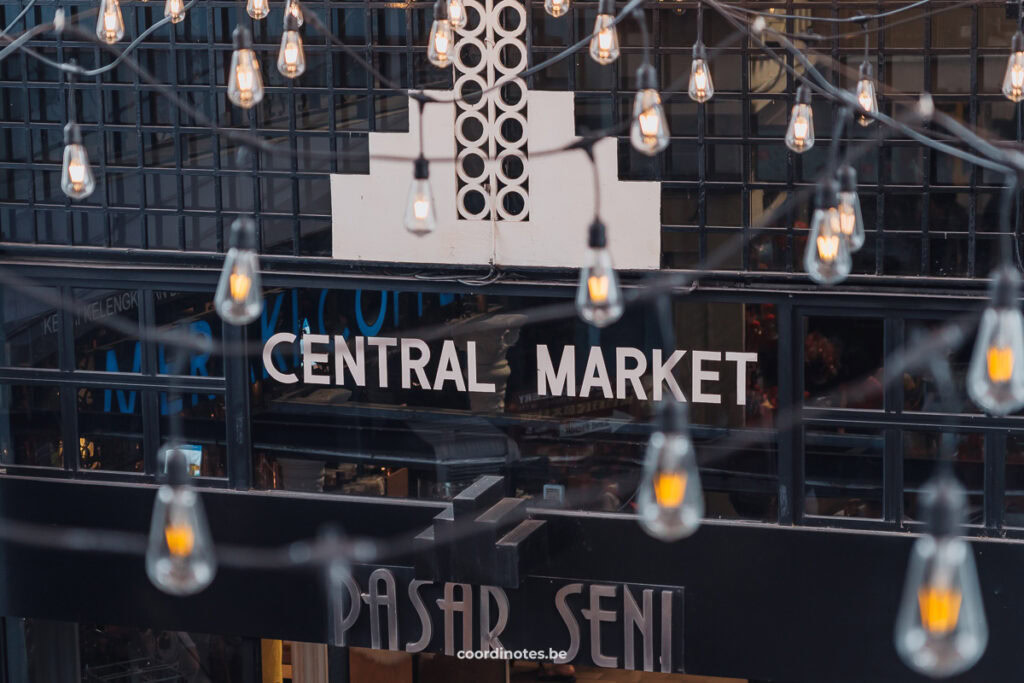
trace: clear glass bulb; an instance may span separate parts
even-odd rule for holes
[[[185,17],[184,0],[166,0],[164,11],[164,16],[170,19],[170,22],[176,24],[182,22]]]
[[[647,155],[654,155],[663,150],[669,145],[670,137],[667,121],[659,93],[654,89],[649,88],[639,90],[635,98],[633,112],[633,121],[631,126],[630,137],[632,145],[637,151]]]
[[[61,187],[63,192],[72,199],[83,199],[92,194],[95,188],[95,182],[85,147],[79,143],[66,144],[64,151],[61,178]]]
[[[436,220],[435,205],[428,178],[414,178],[408,194],[407,210],[405,215],[404,224],[408,231],[420,235],[432,232],[436,229]]]
[[[463,29],[467,24],[468,18],[466,8],[462,0],[447,0],[448,4],[448,15],[451,26],[455,29]]]
[[[689,434],[666,432],[660,430],[652,434],[648,444],[637,500],[641,526],[653,537],[666,541],[673,541],[690,536],[699,528],[705,507],[695,452]]]
[[[146,560],[146,568],[149,578],[156,587],[167,593],[180,596],[191,595],[202,591],[212,582],[216,572],[216,561],[213,544],[202,505],[197,492],[188,486],[176,486],[164,485],[158,489],[153,511]]]
[[[583,267],[581,268],[576,300],[576,306],[578,313],[583,320],[597,327],[604,327],[613,323],[620,319],[624,311],[623,295],[607,247],[592,247],[587,250]]]
[[[840,282],[848,276],[852,267],[852,260],[847,239],[842,235],[839,212],[836,207],[814,209],[804,260],[805,269],[810,277],[818,283],[829,285]]]
[[[601,65],[609,65],[619,57],[620,51],[619,39],[616,27],[614,23],[614,16],[610,14],[598,14],[595,23],[589,46],[589,53],[593,60]]]
[[[868,126],[875,120],[865,114],[878,112],[878,107],[874,81],[863,77],[857,84],[855,92],[858,104],[858,112],[857,121],[862,126]]]
[[[553,17],[557,18],[565,15],[568,11],[571,4],[570,0],[545,0],[544,7],[546,12]]]
[[[957,536],[936,536],[922,535],[913,545],[906,581],[896,623],[895,638],[896,649],[905,663],[914,670],[932,677],[946,677],[956,675],[972,667],[984,652],[989,637],[973,554],[969,544]]]
[[[813,148],[815,141],[813,114],[811,106],[805,103],[799,103],[793,106],[790,119],[784,139],[787,147],[794,152],[803,153]]]
[[[445,19],[435,19],[430,32],[428,43],[427,56],[429,61],[438,68],[446,68],[452,64],[451,55],[454,43],[454,31],[450,21]]]
[[[269,13],[270,9],[268,0],[247,0],[246,11],[251,18],[258,20],[265,18]]]
[[[112,45],[123,37],[125,28],[119,0],[101,0],[97,18],[96,33],[101,40]]]
[[[995,415],[1006,415],[1017,411],[1024,407],[1024,319],[1015,301],[1012,306],[990,306],[984,312],[981,318],[973,351],[967,374],[967,389],[972,401],[986,412]]]
[[[295,78],[305,73],[306,63],[302,39],[298,31],[294,30],[285,30],[282,37],[277,64],[277,68],[282,75],[288,78]]]
[[[228,250],[215,294],[214,302],[217,312],[223,320],[233,325],[245,325],[257,319],[262,311],[263,302],[258,257],[254,249],[233,247]]]
[[[290,15],[295,18],[298,27],[302,26],[304,22],[301,8],[299,4],[296,0],[288,0],[285,11],[286,15]]]
[[[709,66],[706,60],[702,58],[697,58],[692,60],[688,92],[691,99],[699,103],[704,103],[711,99],[714,93],[714,86]]]
[[[1002,86],[1002,91],[1005,97],[1016,103],[1024,100],[1024,52],[1014,52],[1009,56]]]
[[[851,253],[859,250],[865,242],[865,231],[859,198],[857,191],[842,191],[838,194],[839,200],[838,209],[841,232],[848,242]]]
[[[263,99],[264,91],[263,81],[258,60],[253,50],[249,48],[240,48],[233,51],[229,72],[227,94],[230,101],[240,107],[248,109],[253,107]]]

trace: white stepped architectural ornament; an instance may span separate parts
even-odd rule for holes
[[[535,155],[540,151],[560,148],[576,140],[573,92],[529,91],[523,81],[516,79],[510,89],[499,88],[471,103],[453,103],[453,92],[485,88],[526,66],[526,12],[520,0],[465,0],[470,22],[455,43],[455,91],[426,91],[433,98],[448,102],[427,104],[424,109],[424,154],[430,160],[430,180],[436,205],[437,230],[418,238],[403,227],[404,203],[421,137],[416,101],[409,99],[409,132],[369,133],[369,155],[408,157],[410,161],[371,160],[368,175],[331,175],[333,256],[343,260],[457,265],[580,267],[586,250],[587,230],[593,218],[593,172],[584,151]],[[594,145],[601,195],[601,216],[608,227],[609,249],[617,269],[659,269],[661,265],[661,186],[659,182],[618,180],[617,140],[608,137]]]

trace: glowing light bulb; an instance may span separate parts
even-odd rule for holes
[[[1002,85],[1002,91],[1005,97],[1016,103],[1024,100],[1024,33],[1018,30],[1013,37],[1011,44],[1011,53],[1008,59],[1007,66]]]
[[[809,276],[818,283],[829,285],[840,282],[848,276],[852,267],[852,261],[848,241],[842,234],[840,217],[838,209],[835,185],[834,181],[825,186],[819,187],[816,205],[812,218],[808,240],[804,258],[804,266]]]
[[[928,510],[929,522],[927,533],[916,541],[912,549],[905,585],[895,629],[895,642],[898,653],[907,665],[918,672],[935,678],[952,676],[970,669],[982,655],[987,644],[988,632],[973,554],[968,543],[957,535],[962,518],[965,494],[957,482],[950,477],[943,477],[928,484],[923,494],[923,503]]]
[[[689,97],[699,103],[705,103],[714,96],[714,86],[704,45],[698,42],[693,47],[690,78],[688,88]]]
[[[285,13],[285,28],[282,36],[277,64],[277,68],[282,75],[288,78],[295,78],[303,74],[306,68],[306,62],[302,39],[298,31],[298,22],[291,14]]]
[[[545,0],[544,7],[546,12],[553,17],[557,18],[565,15],[568,11],[571,4],[570,0]]]
[[[797,89],[796,101],[792,109],[789,123],[784,140],[788,148],[797,153],[803,153],[813,148],[815,141],[815,136],[813,118],[813,111],[811,107],[811,92],[804,84]]]
[[[101,0],[97,18],[96,33],[101,40],[109,44],[113,44],[122,38],[124,34],[124,23],[119,0]]]
[[[429,182],[429,166],[427,160],[421,157],[414,163],[414,177],[409,191],[404,224],[408,231],[418,235],[422,235],[432,232],[436,229],[436,223],[435,204]]]
[[[287,16],[291,16],[295,18],[298,27],[302,26],[304,22],[301,6],[297,0],[288,0],[285,11],[286,16],[285,21],[287,22]]]
[[[600,65],[607,65],[612,63],[619,57],[620,51],[619,39],[616,27],[614,23],[614,0],[601,0],[592,35],[589,45],[589,52],[592,59]]]
[[[632,146],[641,153],[652,156],[663,150],[668,146],[670,139],[667,121],[660,96],[656,89],[656,74],[651,64],[644,64],[638,69],[637,76],[639,88],[635,98],[630,136]]]
[[[246,109],[251,108],[257,104],[263,99],[264,91],[263,81],[258,60],[252,48],[251,35],[248,30],[242,27],[236,27],[233,34],[234,48],[229,68],[227,94],[230,101],[236,105]]]
[[[269,13],[269,0],[247,0],[246,11],[251,18],[258,20],[265,18]]]
[[[624,311],[624,305],[622,293],[607,247],[606,229],[599,220],[595,220],[590,229],[588,247],[580,274],[576,300],[577,312],[584,321],[596,327],[604,327],[618,321]]]
[[[839,181],[838,208],[840,227],[843,236],[848,242],[850,253],[858,251],[864,244],[866,237],[860,202],[856,189],[857,183],[857,177],[855,169],[849,165],[845,165],[839,169],[838,176]]]
[[[206,517],[198,494],[189,484],[188,464],[184,453],[173,447],[164,448],[169,482],[158,489],[154,505],[146,557],[147,575],[157,588],[169,594],[183,596],[200,592],[212,582],[216,572],[216,559]]]
[[[170,22],[176,24],[182,22],[185,17],[184,0],[166,0],[164,11],[164,16],[169,18]]]
[[[982,315],[967,375],[967,390],[972,401],[986,412],[995,415],[1006,415],[1017,411],[1024,407],[1024,369],[1020,359],[1024,359],[1024,318],[1021,314],[1018,302],[1020,279],[1016,269],[1007,267],[996,271],[993,275],[991,303]]]
[[[700,525],[704,512],[704,502],[694,447],[688,432],[684,405],[671,400],[663,406],[659,428],[651,435],[646,452],[637,499],[641,526],[651,535],[665,541],[672,541],[691,536]]]
[[[871,65],[867,61],[860,64],[859,77],[855,92],[858,105],[857,110],[857,121],[862,126],[869,126],[875,120],[868,114],[874,114],[878,112],[878,105]]]
[[[87,153],[82,141],[81,131],[77,123],[68,123],[65,128],[65,147],[63,155],[61,178],[61,189],[69,197],[76,200],[83,199],[92,194],[95,188],[95,180],[89,162]]]
[[[214,297],[215,308],[222,319],[233,325],[244,325],[254,321],[260,315],[263,305],[261,282],[258,257],[256,251],[256,236],[255,225],[252,219],[240,217],[233,222],[230,233],[228,250]]]
[[[446,68],[452,64],[451,54],[454,44],[454,31],[448,13],[449,6],[447,0],[436,0],[434,10],[434,19],[428,39],[427,56],[429,61],[438,68]]]
[[[448,0],[448,13],[449,21],[452,27],[457,30],[465,28],[467,24],[468,18],[466,8],[462,0]]]

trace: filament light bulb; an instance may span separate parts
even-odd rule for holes
[[[289,15],[295,18],[298,27],[302,26],[304,22],[301,6],[297,0],[288,0],[285,11],[286,17],[285,21],[287,22],[287,16]]]
[[[250,109],[263,99],[264,91],[263,81],[258,60],[252,48],[252,41],[250,32],[242,27],[236,27],[233,33],[234,49],[229,68],[227,94],[230,101],[241,108]]]
[[[857,177],[855,169],[847,164],[840,168],[838,174],[839,181],[838,206],[839,218],[841,231],[848,244],[851,253],[858,251],[864,244],[866,237],[864,224],[859,197],[856,189],[857,185]]]
[[[604,327],[618,321],[624,311],[623,297],[607,246],[606,229],[599,220],[595,220],[590,229],[587,250],[583,266],[580,272],[576,301],[577,312],[584,321],[596,327]]]
[[[282,75],[288,78],[295,78],[305,73],[306,63],[302,39],[298,30],[299,24],[293,15],[285,13],[285,21],[277,63],[277,68]]]
[[[857,121],[862,126],[869,126],[875,119],[870,115],[878,112],[877,98],[871,65],[867,61],[860,64],[859,77],[855,93],[857,101]]]
[[[697,530],[704,514],[704,503],[695,451],[688,430],[684,405],[671,400],[664,407],[659,427],[651,436],[647,448],[637,500],[641,525],[648,534],[665,541],[673,541],[690,536]]]
[[[1018,30],[1013,37],[1011,44],[1011,53],[1009,57],[1002,85],[1002,91],[1005,97],[1016,103],[1024,99],[1024,33]]]
[[[216,573],[216,560],[212,541],[203,507],[197,493],[189,484],[188,466],[184,453],[176,448],[167,448],[165,452],[169,482],[158,489],[154,505],[146,557],[147,575],[157,588],[169,594],[181,596],[199,593],[211,583]]]
[[[256,20],[264,19],[269,13],[269,0],[247,0],[246,10],[249,16]]]
[[[988,632],[973,554],[968,543],[958,535],[963,513],[965,495],[963,489],[952,477],[944,476],[926,486],[922,502],[928,511],[929,521],[927,532],[915,542],[912,550],[902,599],[896,623],[895,642],[898,653],[909,667],[930,677],[949,677],[970,669],[982,655],[987,644]]]
[[[164,11],[164,16],[169,18],[170,22],[176,24],[182,22],[185,17],[184,0],[166,0]]]
[[[434,19],[428,39],[427,58],[437,68],[445,68],[451,65],[452,61],[451,56],[454,44],[455,35],[448,13],[449,6],[447,0],[436,0],[434,10]]]
[[[691,71],[688,88],[688,93],[691,99],[699,103],[705,103],[714,96],[714,86],[704,45],[698,42],[694,45],[691,66]]]
[[[61,175],[61,189],[68,197],[78,200],[83,199],[92,194],[95,188],[95,180],[89,162],[87,153],[82,141],[81,131],[77,123],[72,122],[66,125],[64,134],[65,142]]]
[[[804,259],[805,268],[809,276],[818,283],[829,285],[839,283],[848,276],[852,268],[852,260],[848,241],[842,234],[837,195],[834,182],[819,188],[815,210],[813,214]]]
[[[233,222],[230,233],[228,250],[214,297],[215,308],[222,319],[233,325],[246,325],[259,317],[263,307],[262,291],[258,257],[256,250],[256,236],[255,225],[252,219],[240,217]]]
[[[553,17],[557,18],[565,15],[568,11],[571,4],[570,0],[545,0],[544,7],[546,12]]]
[[[467,24],[468,18],[466,8],[462,0],[448,0],[448,11],[449,21],[452,27],[457,30],[463,29]]]
[[[804,84],[797,89],[796,101],[792,109],[789,123],[785,137],[785,143],[790,150],[797,153],[803,153],[814,147],[815,137],[813,117],[813,111],[811,107],[811,92]]]
[[[124,36],[124,23],[119,0],[101,0],[97,18],[96,33],[101,40],[109,44],[119,41]]]
[[[1018,303],[1020,277],[1015,268],[1005,267],[993,274],[992,295],[990,304],[982,315],[967,375],[967,390],[972,401],[988,413],[994,415],[1005,415],[1018,411],[1024,406],[1024,321]]]
[[[589,52],[592,59],[600,65],[607,65],[612,63],[619,57],[620,51],[619,39],[616,27],[614,23],[614,0],[600,0],[598,12],[589,46]]]
[[[408,196],[404,225],[408,231],[418,235],[422,235],[432,232],[436,229],[436,220],[435,205],[429,182],[429,168],[427,160],[421,157],[414,163],[414,176]]]
[[[652,156],[664,150],[669,145],[670,137],[667,121],[660,96],[656,88],[656,75],[653,67],[649,64],[644,64],[638,69],[637,76],[639,89],[635,97],[630,135],[632,146],[641,153]]]

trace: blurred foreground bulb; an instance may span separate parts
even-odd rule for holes
[[[921,499],[929,517],[927,530],[912,547],[905,585],[895,629],[896,649],[906,665],[918,672],[934,678],[949,677],[970,669],[978,660],[986,648],[988,632],[972,549],[959,535],[965,500],[964,489],[950,476],[944,475],[926,485]]]
[[[263,99],[264,91],[263,81],[258,60],[252,48],[252,39],[249,30],[240,26],[235,28],[233,35],[234,49],[230,64],[228,77],[227,94],[230,101],[241,108],[250,109]]]
[[[615,61],[620,53],[619,39],[616,27],[614,23],[614,0],[600,0],[598,12],[589,46],[589,52],[592,59],[600,65],[608,65]]]
[[[288,0],[285,10],[286,15],[292,16],[296,19],[298,28],[302,26],[304,22],[302,11],[299,2],[296,0]]]
[[[852,263],[849,242],[842,233],[840,215],[837,206],[836,182],[832,181],[819,186],[816,205],[812,218],[804,259],[805,269],[812,280],[822,284],[831,285],[843,280],[850,274]]]
[[[637,73],[638,89],[634,104],[630,136],[632,146],[641,153],[651,156],[665,149],[669,143],[669,130],[661,99],[656,87],[656,73],[651,65],[646,63],[640,66]]]
[[[282,75],[288,78],[295,78],[305,73],[306,63],[302,39],[298,31],[299,25],[297,19],[291,14],[285,13],[284,27],[277,64],[277,68]]]
[[[462,0],[448,0],[448,19],[453,29],[459,30],[464,28],[467,24],[468,18],[466,8]]]
[[[801,85],[797,90],[795,103],[792,109],[789,123],[785,137],[785,143],[790,150],[797,153],[803,153],[814,147],[815,139],[813,116],[813,111],[811,107],[811,93],[806,85]]]
[[[674,541],[692,535],[700,525],[704,512],[704,502],[694,447],[689,435],[685,405],[670,398],[663,405],[658,429],[651,436],[647,448],[638,495],[638,508],[641,525],[648,534],[663,541]]]
[[[249,16],[256,20],[264,19],[269,13],[269,0],[247,0],[246,10]]]
[[[256,245],[255,223],[249,217],[239,217],[231,225],[228,250],[215,294],[214,302],[217,312],[224,321],[233,325],[245,325],[259,317],[263,306],[263,298]]]
[[[70,122],[65,126],[64,133],[65,147],[63,157],[61,177],[61,189],[69,197],[76,200],[85,198],[92,194],[95,188],[95,180],[89,164],[88,156],[82,141],[81,132],[78,123]]]
[[[991,302],[982,315],[967,375],[967,390],[972,401],[989,414],[1001,416],[1016,412],[1024,406],[1024,318],[1021,314],[1018,302],[1020,278],[1015,268],[1005,267],[993,273]]]
[[[545,0],[544,7],[546,12],[553,17],[557,18],[562,16],[567,13],[570,7],[570,0]]]
[[[704,103],[711,99],[714,93],[714,87],[704,44],[698,41],[693,47],[690,78],[688,88],[689,97],[699,103]]]
[[[859,78],[855,92],[858,104],[857,111],[857,121],[862,126],[869,126],[874,120],[870,115],[878,112],[877,98],[871,64],[863,61],[859,69]]]
[[[607,247],[606,227],[596,218],[589,230],[588,247],[580,273],[576,302],[577,312],[583,320],[597,327],[604,327],[617,321],[622,316],[624,309],[622,292]]]
[[[164,12],[165,17],[169,18],[170,22],[176,24],[184,20],[185,16],[184,0],[166,0]]]
[[[200,592],[212,582],[216,572],[216,562],[212,540],[199,496],[189,484],[188,464],[184,453],[176,448],[165,448],[168,477],[167,483],[158,489],[153,510],[146,560],[147,575],[157,588],[172,595],[185,596]]]
[[[97,36],[103,41],[109,44],[113,44],[122,38],[124,34],[124,23],[121,8],[118,0],[101,0],[97,18],[96,31]]]
[[[865,231],[860,202],[856,189],[857,183],[857,177],[855,169],[848,164],[841,167],[838,172],[839,187],[838,202],[838,208],[841,232],[848,242],[851,253],[859,250],[865,242]]]
[[[429,164],[425,158],[419,157],[414,163],[414,177],[409,192],[404,224],[408,231],[418,235],[423,235],[434,231],[436,227],[436,216],[434,202],[429,182]]]
[[[449,16],[449,6],[447,0],[436,0],[434,8],[434,20],[429,35],[427,53],[428,60],[435,66],[439,68],[447,68],[452,62],[451,56],[454,44],[454,33]]]
[[[1011,53],[1009,57],[1002,85],[1002,91],[1005,97],[1016,103],[1024,99],[1024,33],[1018,30],[1012,38],[1011,47]]]

